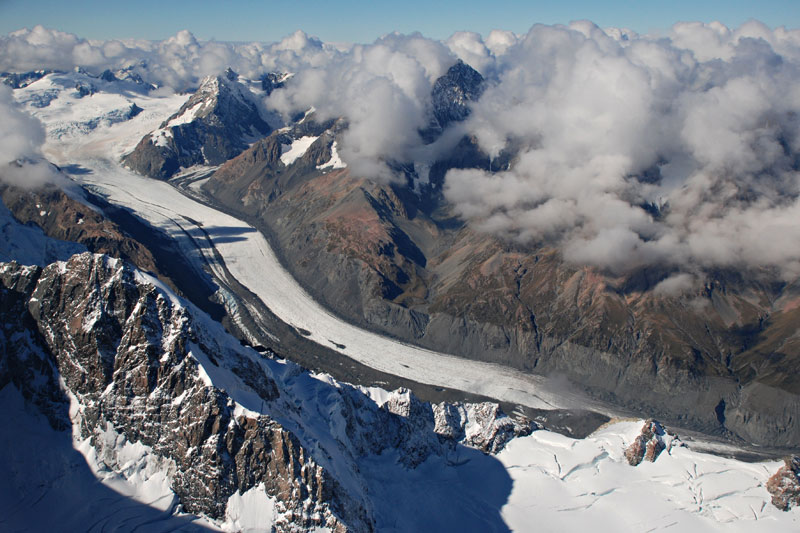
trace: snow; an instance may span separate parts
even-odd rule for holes
[[[226,388],[222,384],[214,382],[206,371],[205,366],[201,363],[197,365],[198,377],[203,383],[207,387],[214,387],[215,385],[220,388]],[[190,350],[189,355],[195,356]],[[210,366],[210,360],[209,363]]]
[[[199,113],[207,103],[203,100],[196,102],[191,108],[186,109],[183,113],[171,119],[165,126],[165,128],[170,128],[181,125],[190,123],[194,121]]]
[[[110,150],[107,156],[117,160],[124,154],[132,150],[143,136],[157,129],[164,119],[175,113],[190,97],[186,94],[177,94],[160,91],[155,95],[134,93],[126,89],[126,84],[105,84],[96,79],[91,79],[83,74],[73,72],[48,75],[24,88],[14,91],[15,99],[45,124],[48,138],[75,146],[83,146],[92,151],[104,149]],[[78,99],[71,95],[77,81],[88,81],[94,84],[105,85],[105,89],[116,89],[116,93],[104,91]],[[134,103],[144,110],[132,118],[128,118],[130,107]],[[118,142],[111,144],[102,142],[109,134],[115,136]]]
[[[169,120],[166,124],[151,133],[151,142],[155,145],[161,147],[168,147],[168,139],[173,137],[172,128],[193,122],[204,108],[206,102],[201,100],[196,103],[191,107],[187,109],[182,113]]]
[[[248,533],[255,532],[262,532],[267,530],[267,524],[273,524],[275,520],[275,499],[266,495],[264,484],[260,484],[241,494],[237,492],[230,497],[227,504],[225,522],[222,526],[224,531]]]
[[[303,118],[299,120],[298,124],[301,124],[307,120],[310,115],[316,111],[316,107],[312,106],[307,110],[305,112]]]
[[[318,137],[312,136],[304,136],[293,141],[291,145],[283,145],[284,151],[280,157],[280,158],[284,165],[288,166],[295,162],[298,158],[302,157]]]
[[[337,141],[333,141],[331,148],[331,159],[327,162],[323,164],[316,167],[318,170],[335,169],[341,169],[347,166],[342,160],[339,155],[337,149]]]
[[[676,527],[681,531],[792,531],[800,527],[800,512],[783,513],[771,505],[764,484],[783,462],[747,463],[697,452],[685,447],[672,448],[671,453],[663,452],[654,463],[644,462],[636,467],[629,466],[622,454],[641,429],[643,420],[608,425],[582,441],[539,430],[528,437],[513,439],[497,457],[513,479],[513,488],[502,510],[503,519],[512,530],[528,530],[532,527],[531,518],[535,517],[536,528],[540,530],[644,531]]]
[[[164,147],[168,147],[168,139],[173,137],[171,130],[165,129],[158,129],[151,134],[151,141],[155,146]]]
[[[180,531],[207,531],[216,527],[210,521],[179,513],[174,503],[174,496],[165,483],[167,470],[147,461],[145,446],[120,441],[107,430],[102,437],[118,448],[119,467],[131,477],[115,474],[96,461],[96,453],[85,456],[74,448],[72,431],[59,432],[52,429],[46,419],[27,403],[14,385],[8,384],[0,392],[0,447],[3,451],[0,464],[0,531],[131,531],[139,529],[153,532]],[[74,416],[81,409],[73,403],[69,408]],[[82,448],[85,441],[76,441],[76,445]]]
[[[105,430],[96,433],[94,447],[91,438],[76,441],[75,446],[85,457],[89,466],[97,478],[120,494],[153,507],[163,512],[170,511],[178,502],[170,487],[171,481],[168,474],[170,468],[163,459],[153,455],[151,448],[139,442],[131,443],[121,434],[117,433],[111,424],[107,424]],[[77,435],[79,430],[77,425],[72,432]]]
[[[16,260],[19,264],[44,266],[54,261],[65,260],[74,254],[87,251],[85,246],[75,243],[57,240],[46,236],[40,228],[19,223],[0,200],[0,261],[7,261]]]
[[[184,307],[183,302],[160,280],[154,276],[145,272],[138,270],[134,271],[134,277],[138,283],[152,285],[159,289],[161,294],[168,298],[173,308],[179,309]]]
[[[79,99],[74,96],[74,87],[77,82],[101,83],[97,80],[89,78],[85,74],[73,73],[63,74],[51,74],[21,89],[15,90],[15,97],[20,104],[36,110],[36,114],[45,122],[48,135],[55,138],[80,136],[97,128],[107,127],[114,124],[127,121],[134,101],[139,102],[142,96],[121,89],[117,92],[97,92]]]

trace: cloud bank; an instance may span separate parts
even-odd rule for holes
[[[483,94],[465,128],[487,153],[495,155],[514,145],[521,146],[509,170],[493,174],[482,170],[453,170],[446,175],[445,194],[460,215],[480,229],[525,243],[555,243],[567,260],[622,272],[646,265],[672,265],[692,271],[720,267],[748,268],[771,267],[786,279],[800,275],[800,121],[800,31],[772,30],[754,22],[732,31],[720,25],[679,24],[669,36],[656,39],[618,31],[605,32],[590,23],[576,23],[568,27],[537,26],[495,58],[496,83]],[[682,277],[673,287],[687,285]]]
[[[664,265],[691,273],[717,267],[768,268],[787,279],[800,274],[800,30],[772,29],[754,21],[732,30],[718,23],[680,23],[663,36],[648,36],[621,29],[601,29],[586,21],[564,26],[533,26],[525,36],[497,30],[485,36],[462,31],[441,42],[418,35],[388,35],[369,45],[327,45],[298,31],[277,43],[236,44],[198,41],[187,31],[164,41],[91,41],[39,27],[0,37],[0,70],[70,69],[78,65],[93,71],[130,67],[150,82],[180,90],[229,67],[252,79],[271,71],[296,73],[284,88],[273,92],[266,105],[288,116],[313,106],[320,118],[345,117],[349,125],[340,140],[340,153],[354,173],[379,180],[396,179],[387,161],[428,166],[462,135],[472,136],[489,156],[511,155],[511,163],[504,171],[452,170],[446,176],[443,193],[458,215],[480,230],[528,245],[556,245],[569,262],[595,265],[618,273],[649,265]],[[418,132],[430,121],[432,84],[459,58],[486,76],[487,87],[467,121],[451,126],[445,141],[425,146]],[[678,274],[659,290],[677,290],[688,286],[691,277]]]
[[[11,89],[0,83],[0,181],[23,187],[36,187],[58,179],[56,170],[44,160],[41,151],[41,147],[45,140],[45,129],[39,120],[20,109],[14,100]]]

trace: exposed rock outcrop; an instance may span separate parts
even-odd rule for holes
[[[428,142],[432,141],[442,133],[451,123],[465,120],[470,114],[469,102],[478,100],[485,89],[484,77],[470,66],[459,59],[446,73],[435,81],[432,90],[432,119],[430,123],[421,133],[423,138]]]
[[[766,487],[772,497],[772,504],[783,511],[787,511],[794,507],[800,506],[800,456],[792,456],[784,459],[785,464],[768,480]]]
[[[631,444],[624,452],[625,457],[631,466],[637,466],[644,460],[650,462],[655,462],[659,455],[666,449],[668,453],[675,444],[680,445],[680,442],[675,435],[671,434],[657,421],[649,418],[645,423],[640,433]]]
[[[499,453],[512,438],[529,435],[535,430],[542,429],[540,425],[526,418],[514,418],[504,415],[497,404],[491,403],[468,404],[456,403],[440,403],[433,406],[436,433],[459,441],[488,453]]]

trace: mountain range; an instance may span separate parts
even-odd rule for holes
[[[397,177],[388,182],[356,174],[343,155],[349,119],[308,110],[281,123],[262,107],[259,96],[289,87],[291,75],[270,72],[253,82],[230,70],[201,80],[195,91],[167,98],[122,73],[48,72],[4,76],[21,104],[41,115],[50,144],[45,151],[63,181],[32,189],[5,182],[0,188],[4,239],[0,252],[3,320],[0,401],[11,414],[4,450],[17,432],[47,451],[46,469],[24,450],[12,450],[0,467],[7,476],[2,513],[9,528],[116,528],[352,531],[428,529],[490,531],[530,529],[533,512],[545,527],[585,527],[614,515],[609,527],[667,526],[674,522],[695,530],[768,524],[786,531],[796,528],[800,489],[798,460],[776,458],[798,452],[797,282],[780,282],[767,271],[710,271],[701,291],[675,296],[654,289],[675,270],[648,266],[621,273],[566,262],[558,248],[545,244],[523,244],[477,230],[460,217],[442,192],[449,169],[505,169],[519,157],[512,147],[492,156],[458,128],[490,83],[460,60],[432,84],[428,124],[418,131],[425,144],[443,148],[434,162],[384,161]],[[253,280],[283,288],[283,279],[264,257],[248,256],[237,246],[254,240],[262,234],[282,265],[334,321],[355,325],[376,344],[360,348],[283,314],[279,303],[263,299]],[[486,382],[467,390],[456,373],[426,382],[358,362],[357,348],[391,360],[398,345],[427,357],[419,366],[484,369]],[[94,475],[118,491],[113,497],[94,486],[86,496],[111,503],[105,511],[92,506],[71,514],[75,490]],[[544,385],[519,401],[506,389],[526,378]],[[41,501],[54,512],[36,515]],[[37,163],[18,162],[32,173]],[[630,522],[615,512],[630,509]]]

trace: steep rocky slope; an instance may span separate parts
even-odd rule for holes
[[[23,189],[0,182],[0,199],[18,221],[27,225],[34,225],[42,229],[46,235],[54,239],[73,242],[85,246],[89,251],[105,254],[131,262],[143,270],[153,272],[168,283],[172,283],[158,268],[151,252],[139,242],[127,235],[115,224],[106,218],[99,210],[71,197],[60,188],[54,185],[48,185],[34,189]]]
[[[197,165],[218,165],[242,152],[254,140],[270,132],[271,128],[261,117],[248,89],[236,80],[237,76],[231,71],[229,75],[208,77],[203,80],[199,88],[179,110],[162,123],[159,129],[144,136],[134,150],[123,158],[124,163],[132,169],[147,176],[163,179],[170,177],[180,169]]]
[[[224,520],[231,496],[257,489],[276,502],[273,519],[278,527],[319,525],[338,530],[364,531],[374,528],[376,511],[385,519],[385,503],[370,500],[370,470],[356,466],[366,458],[391,450],[400,472],[410,472],[432,456],[442,457],[465,444],[489,452],[498,452],[511,437],[531,433],[532,423],[507,418],[492,405],[424,404],[403,390],[377,401],[356,388],[309,375],[291,363],[267,359],[265,355],[240,345],[201,313],[121,261],[88,253],[42,268],[8,263],[1,266],[4,355],[0,364],[0,387],[12,384],[47,416],[54,429],[74,428],[77,441],[88,439],[96,454],[113,464],[114,443],[142,443],[169,473],[171,486],[186,511]]]

